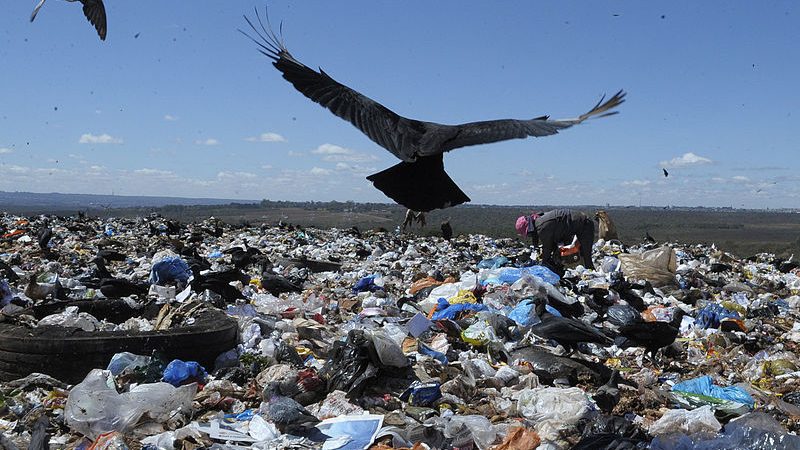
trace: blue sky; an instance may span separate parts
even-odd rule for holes
[[[282,21],[285,43],[295,57],[407,117],[449,124],[501,118],[571,117],[586,111],[603,95],[624,88],[629,96],[616,116],[595,120],[551,136],[464,148],[445,155],[445,169],[475,203],[512,204],[627,204],[800,208],[800,91],[796,85],[800,75],[800,4],[794,2],[696,1],[493,2],[376,0],[352,2],[309,1],[268,3],[274,25]],[[0,190],[287,200],[391,201],[363,178],[398,161],[351,126],[296,92],[237,29],[245,26],[242,15],[264,5],[263,1],[107,1],[108,39],[102,43],[83,16],[79,4],[48,0],[34,23],[27,21],[36,1],[5,2],[0,31]]]

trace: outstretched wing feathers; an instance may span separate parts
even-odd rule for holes
[[[404,154],[399,140],[394,138],[399,135],[397,128],[401,122],[410,120],[401,117],[382,105],[335,80],[322,71],[317,72],[291,58],[284,58],[285,50],[273,64],[296,89],[313,101],[328,109],[337,116],[349,122],[375,142],[403,160],[413,160],[413,156]]]
[[[83,7],[83,13],[88,20],[95,28],[101,40],[105,40],[107,32],[107,22],[105,9],[102,0],[81,0]]]
[[[278,37],[264,24],[257,10],[255,10],[260,29],[245,16],[246,21],[259,39],[242,32],[257,44],[261,53],[273,59],[273,64],[292,85],[300,92],[313,101],[328,109],[337,116],[349,122],[365,134],[373,141],[404,161],[413,161],[415,157],[411,149],[415,140],[419,140],[421,133],[415,131],[421,129],[421,123],[400,116],[366,96],[336,81],[322,70],[316,71],[306,66],[291,55]]]
[[[604,103],[605,96],[590,110],[576,118],[551,120],[548,116],[544,116],[528,120],[504,119],[469,123],[456,126],[457,132],[455,137],[444,142],[442,150],[447,151],[466,146],[483,144],[512,139],[518,139],[530,137],[541,137],[556,134],[559,130],[571,127],[588,119],[610,116],[618,113],[618,111],[609,111],[624,102],[625,93],[621,90]]]

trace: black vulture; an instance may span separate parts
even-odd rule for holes
[[[576,349],[579,342],[591,342],[605,345],[609,345],[614,341],[604,334],[598,329],[579,320],[570,318],[555,316],[545,311],[545,302],[540,299],[535,299],[536,304],[535,311],[542,321],[530,327],[531,332],[537,336],[544,338],[553,340],[564,347],[564,349],[570,353]]]
[[[101,40],[105,40],[107,31],[107,24],[105,8],[102,0],[67,0],[65,1],[72,2],[80,1],[83,6],[83,12],[88,21],[94,26]],[[40,9],[46,1],[44,0],[40,0],[33,11],[29,21],[33,22]]]
[[[621,326],[619,329],[620,336],[625,338],[621,343],[620,347],[624,348],[633,346],[645,348],[645,353],[649,353],[654,361],[658,350],[674,343],[679,333],[680,325],[685,314],[686,313],[678,307],[671,322],[652,321],[654,322],[637,321]]]
[[[274,67],[300,92],[313,101],[328,109],[335,115],[351,123],[373,141],[399,158],[402,162],[367,177],[377,188],[394,201],[414,211],[427,212],[434,209],[451,207],[471,200],[448,175],[443,168],[443,153],[463,147],[507,140],[551,135],[593,117],[601,117],[617,114],[612,109],[624,102],[625,93],[621,90],[604,102],[605,96],[589,111],[575,118],[552,120],[547,115],[529,119],[502,119],[451,125],[440,124],[403,117],[364,95],[336,81],[322,70],[316,71],[306,66],[291,55],[278,35],[264,22],[256,9],[259,28],[245,15],[245,19],[257,37],[239,30],[258,45],[261,53],[273,60]]]

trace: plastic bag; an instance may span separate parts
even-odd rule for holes
[[[410,365],[408,358],[403,354],[402,350],[398,344],[382,330],[377,330],[370,334],[371,339],[381,363],[385,366],[401,368]]]
[[[550,440],[558,439],[558,430],[574,425],[588,414],[592,409],[592,404],[587,395],[582,389],[575,387],[565,389],[552,387],[525,389],[520,393],[517,407],[520,413],[525,417],[536,423],[535,429],[543,439]]]
[[[458,291],[456,295],[447,299],[451,305],[456,304],[462,304],[466,303],[473,304],[477,303],[477,299],[472,291],[463,289]]]
[[[619,305],[612,305],[607,310],[607,317],[610,322],[618,326],[622,326],[633,323],[642,321],[641,314],[636,309],[629,305],[625,304],[621,304]]]
[[[100,323],[93,315],[83,312],[77,312],[80,310],[75,306],[69,306],[61,313],[49,315],[43,318],[38,322],[37,326],[54,325],[69,328],[79,328],[85,331],[93,332],[98,329]]]
[[[722,400],[727,400],[747,405],[752,408],[754,405],[754,399],[743,388],[736,386],[723,387],[712,384],[712,378],[709,376],[703,376],[676,384],[672,387],[672,391],[690,394],[695,394]]]
[[[710,328],[719,328],[721,321],[727,318],[740,319],[740,315],[736,311],[731,311],[716,303],[713,303],[708,305],[698,312],[695,321],[696,324],[705,329]]]
[[[681,433],[691,435],[698,433],[715,433],[722,427],[718,420],[714,417],[714,410],[708,405],[693,410],[677,409],[669,410],[660,418],[650,426],[649,431],[651,435],[658,435],[670,433]]]
[[[6,306],[10,303],[13,298],[13,293],[7,281],[3,279],[4,280],[0,280],[0,307]]]
[[[463,341],[470,344],[478,346],[483,346],[492,341],[497,340],[494,330],[488,322],[480,320],[461,332],[461,336]]]
[[[196,381],[201,383],[205,381],[207,374],[204,368],[198,363],[194,361],[190,361],[186,362],[178,359],[171,361],[164,370],[163,380],[168,383],[174,386],[179,386],[189,381],[191,382]]]
[[[534,430],[523,427],[517,427],[509,431],[502,443],[496,446],[492,447],[492,450],[526,450],[535,449],[540,445],[541,441],[538,435]]]
[[[133,370],[140,367],[145,367],[149,365],[152,359],[148,356],[138,355],[127,352],[122,352],[114,355],[109,362],[107,369],[109,371],[115,376],[127,371]]]
[[[456,318],[459,313],[466,311],[477,312],[487,310],[487,306],[477,303],[464,303],[453,305],[451,305],[443,298],[438,301],[436,312],[430,318],[435,321],[437,320],[448,319],[452,320]]]
[[[73,430],[93,439],[104,433],[118,431],[123,433],[133,428],[142,416],[146,414],[157,421],[164,422],[170,418],[170,412],[177,409],[187,410],[190,406],[198,387],[194,384],[177,388],[165,383],[145,384],[137,386],[128,393],[120,394],[116,391],[111,373],[105,370],[93,369],[82,382],[73,387],[69,394],[64,410],[64,414],[67,425]]]
[[[497,434],[491,422],[485,417],[477,415],[469,415],[463,416],[455,415],[446,423],[444,431],[446,437],[453,438],[462,435],[464,427],[468,430],[472,437],[474,442],[480,450],[486,450],[493,444],[497,436]]]
[[[514,321],[519,325],[525,327],[531,326],[542,321],[534,312],[535,306],[533,299],[527,299],[522,301],[508,314],[508,318]]]
[[[675,275],[677,268],[677,258],[674,250],[666,246],[646,251],[640,254],[622,254],[618,255],[621,270],[629,279],[638,279],[650,281],[655,286],[662,286],[675,283]]]
[[[372,275],[361,278],[353,287],[351,292],[354,294],[366,291],[373,292],[379,290],[383,290],[383,287],[377,285],[375,282],[376,275]]]
[[[477,269],[496,269],[509,263],[509,259],[504,256],[497,256],[497,257],[485,259],[481,261],[477,264]]]
[[[192,272],[188,265],[184,260],[177,256],[167,256],[154,263],[151,269],[149,281],[152,284],[162,285],[169,282],[174,281],[186,282],[192,276]]]

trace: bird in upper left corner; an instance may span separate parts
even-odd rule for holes
[[[107,30],[107,24],[105,8],[102,0],[66,0],[64,1],[73,2],[80,1],[83,6],[83,12],[87,19],[95,28],[101,40],[105,41]],[[33,22],[36,16],[46,0],[40,0],[34,9],[31,16],[30,21]]]

